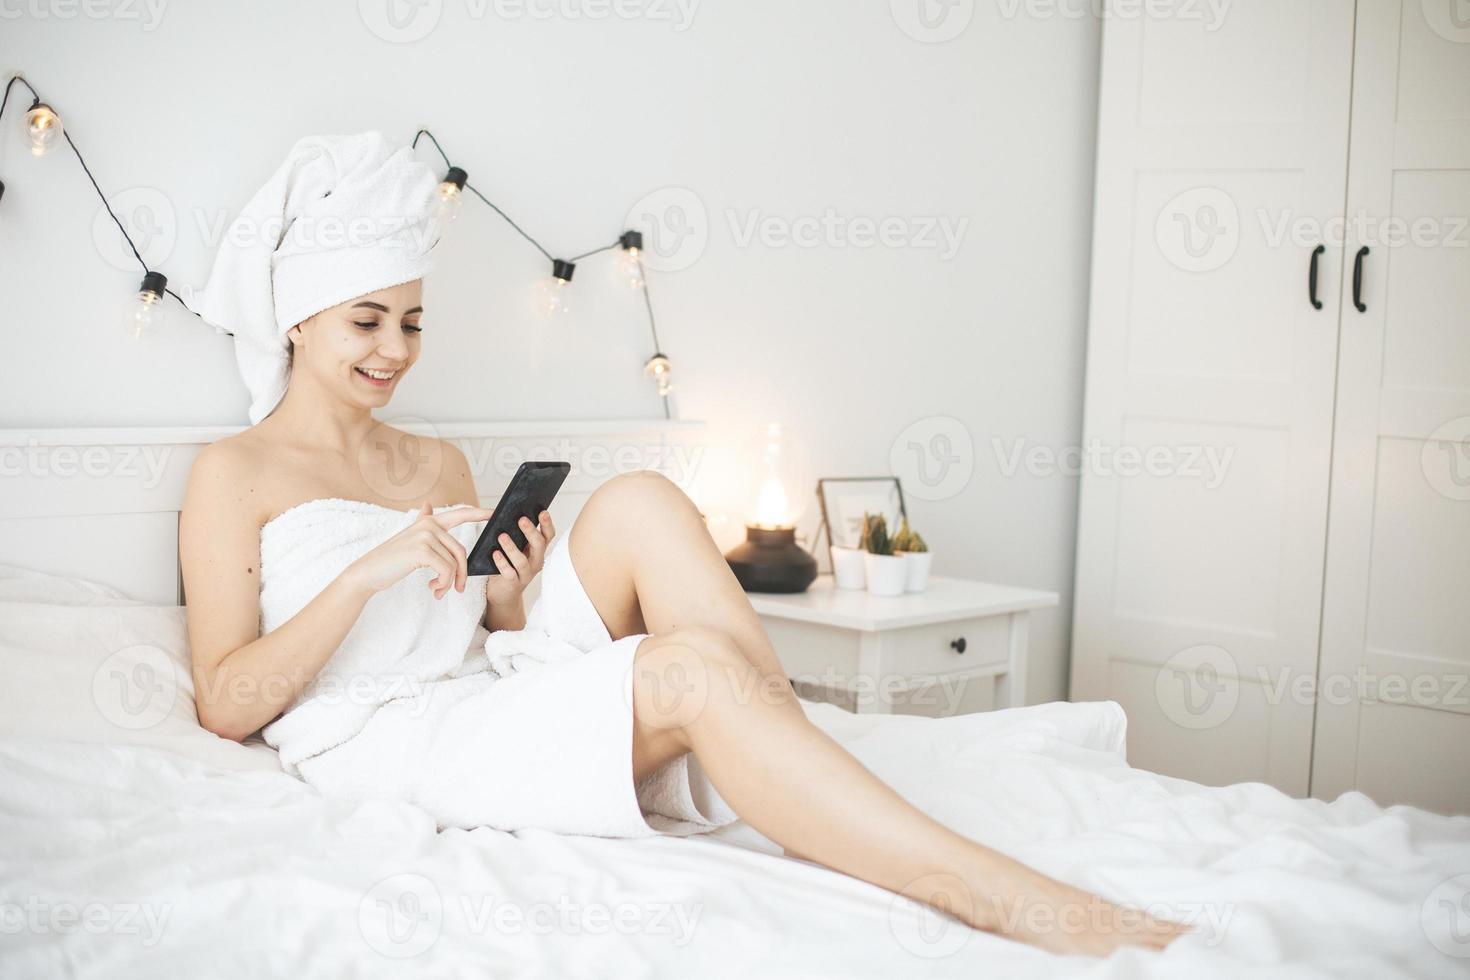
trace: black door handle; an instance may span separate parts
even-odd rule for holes
[[[957,653],[961,654],[965,653],[967,646],[966,639],[962,636],[952,641],[951,640],[950,645]]]
[[[1318,275],[1318,259],[1325,251],[1325,245],[1319,244],[1312,253],[1309,271],[1309,299],[1313,307],[1319,310],[1323,308],[1323,304],[1317,297]]]
[[[1362,280],[1363,260],[1370,250],[1368,246],[1362,246],[1356,254],[1353,277],[1353,292],[1354,304],[1358,312],[1363,313],[1367,308],[1361,298]]]

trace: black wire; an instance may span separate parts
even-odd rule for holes
[[[415,136],[410,148],[416,148],[420,136],[427,135],[444,160],[446,167],[452,166],[448,157],[432,133],[425,129],[419,129]]]
[[[6,85],[3,97],[0,97],[0,117],[3,117],[3,112],[9,96],[11,88],[18,80],[29,89],[34,97],[39,101],[39,97],[36,93],[34,88],[21,76],[16,74],[9,79]]]
[[[642,286],[641,290],[644,297],[655,355],[662,353],[658,340],[655,317],[645,269],[640,255],[637,259]],[[662,395],[661,398],[666,419],[672,419],[668,395]]]
[[[574,263],[588,257],[620,246],[621,240],[612,243],[589,251],[573,257],[566,261]]]
[[[471,184],[466,183],[465,188],[477,196],[483,202],[497,213],[519,234],[539,251],[548,261],[557,262],[556,257],[498,206],[492,202],[482,193]],[[420,136],[427,136],[443,159],[446,167],[453,166],[447,154],[431,131],[421,128],[415,135],[411,147],[416,148]],[[589,256],[617,247],[621,244],[620,240],[610,244],[596,248],[566,260],[573,263]]]
[[[152,271],[143,259],[121,222],[113,211],[109,203],[74,142],[68,129],[63,128],[63,136],[72,149],[88,178],[91,182],[109,215],[117,226],[146,274]]]
[[[472,192],[497,213],[516,231],[543,254],[548,261],[556,261],[554,256],[548,251],[535,239],[523,229],[500,208],[488,199],[471,184],[466,183],[465,188]]]
[[[645,271],[640,256],[638,262],[642,284],[642,291],[645,301],[655,353],[661,351],[656,330],[656,323]]]
[[[152,271],[142,257],[133,241],[116,215],[79,149],[72,138],[70,130],[63,125],[63,136],[75,155],[78,161],[102,202],[109,215],[117,226],[135,257],[143,268],[145,275]],[[36,104],[42,103],[39,94],[29,82],[19,75],[13,75],[7,84],[4,95],[0,100],[0,116],[3,116],[3,111],[13,85],[18,80],[31,92]],[[177,293],[165,286],[165,292],[178,300],[181,306],[193,313]]]

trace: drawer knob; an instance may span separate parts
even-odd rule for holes
[[[964,654],[967,648],[967,643],[965,638],[963,636],[951,641],[949,645],[959,654]]]

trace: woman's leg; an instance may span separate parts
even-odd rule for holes
[[[575,521],[567,544],[575,571],[613,638],[639,633],[661,635],[687,626],[710,626],[730,636],[760,674],[760,690],[768,695],[790,689],[789,681],[759,619],[691,500],[676,484],[654,471],[636,471],[609,479],[593,492]],[[789,704],[786,699],[774,699],[772,703]]]
[[[634,659],[634,775],[638,779],[686,751],[693,751],[724,800],[753,827],[791,852],[950,912],[976,927],[1001,932],[1058,951],[1104,953],[1119,945],[1163,946],[1178,930],[1058,882],[952,831],[912,806],[805,717],[755,614],[688,498],[666,478],[652,474],[614,478],[595,491],[575,523],[568,544],[575,571],[614,638],[649,631]]]
[[[956,833],[912,806],[806,718],[789,688],[785,695],[794,711],[766,699],[743,696],[757,672],[731,638],[706,627],[692,627],[642,641],[635,655],[633,681],[635,758],[642,747],[646,772],[685,751],[693,751],[721,796],[746,822],[781,846],[834,869],[953,914],[964,922],[1060,953],[1106,955],[1119,946],[1162,947],[1184,930],[1058,881]]]

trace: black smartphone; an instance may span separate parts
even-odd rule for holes
[[[528,517],[533,524],[539,524],[538,515],[548,508],[570,471],[570,463],[561,461],[527,461],[522,463],[512,478],[481,535],[467,557],[467,575],[495,575],[500,573],[493,560],[493,553],[501,548],[498,541],[500,533],[508,534],[517,547],[525,551],[528,541],[519,524],[520,517]]]

